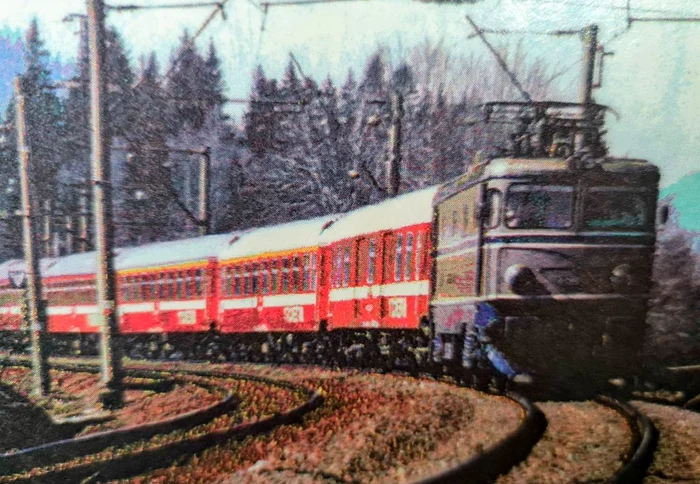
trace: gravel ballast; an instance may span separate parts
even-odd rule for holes
[[[632,404],[651,419],[659,432],[659,443],[651,466],[644,481],[645,484],[691,483],[700,483],[700,414],[695,412],[671,406],[636,401]]]
[[[610,478],[623,464],[624,456],[629,450],[632,435],[624,417],[613,410],[597,403],[589,401],[585,402],[541,402],[537,404],[544,413],[548,421],[548,426],[542,438],[535,446],[529,457],[507,475],[499,478],[497,484],[544,483],[601,482]]]

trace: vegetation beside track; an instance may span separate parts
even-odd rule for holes
[[[124,382],[127,388],[125,392],[125,406],[108,414],[108,418],[99,419],[100,415],[107,416],[101,410],[98,395],[99,375],[93,373],[55,370],[51,371],[52,385],[51,396],[34,401],[43,408],[57,421],[71,421],[71,419],[88,419],[86,424],[75,436],[83,435],[165,419],[209,406],[222,398],[224,391],[213,391],[195,384],[182,381],[176,384],[166,375],[161,378],[144,378],[126,377]],[[10,384],[23,396],[30,398],[31,382],[31,374],[29,368],[16,366],[0,368],[0,380]],[[164,388],[168,391],[156,391],[151,389]],[[103,422],[90,424],[90,419]],[[161,385],[168,382],[172,385]],[[81,427],[75,424],[74,429]]]
[[[695,483],[700,482],[700,413],[664,405],[652,403],[633,401],[633,405],[650,418],[659,431],[659,440],[658,447],[654,455],[654,459],[647,473],[644,484]]]
[[[174,458],[191,449],[198,451],[235,433],[252,433],[257,427],[269,429],[270,422],[274,423],[276,417],[288,410],[299,407],[309,397],[309,393],[300,389],[295,390],[288,385],[276,385],[256,379],[238,379],[182,374],[177,377],[185,382],[210,388],[217,387],[225,393],[235,394],[241,403],[235,409],[208,422],[183,430],[176,430],[122,445],[111,446],[97,452],[79,456],[56,464],[0,477],[0,482],[54,482],[58,479],[68,480],[91,475],[95,471],[106,476],[119,477],[126,475],[132,470],[142,472],[150,466],[167,465],[170,461],[164,462],[164,458]],[[168,372],[163,372],[162,377],[173,375]],[[264,421],[268,417],[272,417],[269,422]],[[248,432],[247,423],[252,430]]]
[[[454,466],[499,441],[518,427],[522,414],[518,405],[503,397],[494,397],[445,383],[393,375],[383,375],[354,371],[334,371],[310,367],[268,367],[260,365],[230,365],[231,371],[240,371],[277,379],[286,379],[311,388],[321,388],[325,398],[324,405],[306,416],[301,424],[279,427],[268,434],[216,446],[180,465],[158,470],[135,479],[130,482],[288,482],[292,481],[315,482],[331,481],[352,482],[407,482],[435,474]]]

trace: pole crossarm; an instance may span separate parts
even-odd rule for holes
[[[345,2],[366,1],[370,0],[282,0],[284,1],[272,2],[261,2],[260,6],[266,9],[270,7],[287,6],[301,6],[315,4],[321,4],[340,3]]]
[[[628,19],[629,23],[636,22],[700,22],[700,17],[629,17]]]
[[[522,29],[501,29],[479,28],[479,31],[483,33],[506,35],[515,34],[530,35],[553,36],[571,36],[581,34],[581,29],[567,29],[547,31],[542,31]],[[478,36],[478,33],[473,33],[467,38],[473,38]]]
[[[105,9],[111,11],[119,12],[143,10],[175,9],[187,9],[211,7],[216,7],[220,9],[222,8],[222,2],[193,2],[191,3],[173,4],[151,5],[140,4],[120,5],[105,5]]]

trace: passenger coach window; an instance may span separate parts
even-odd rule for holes
[[[305,292],[309,290],[310,284],[310,257],[308,253],[303,256],[303,273],[302,277],[303,285],[302,290]]]
[[[423,232],[419,232],[416,237],[416,246],[415,253],[416,251],[415,262],[415,269],[416,279],[420,278],[421,274],[422,267],[421,265],[423,257]]]
[[[203,293],[202,271],[196,269],[195,274],[195,294],[198,296],[202,295]]]
[[[241,268],[237,265],[234,270],[235,270],[234,275],[234,291],[235,295],[240,296],[241,294]]]
[[[189,271],[183,273],[183,279],[185,291],[185,295],[184,293],[186,299],[190,297],[192,293],[191,281],[191,277]]]
[[[343,251],[344,255],[343,256],[343,287],[348,287],[350,280],[350,254],[351,250],[350,247],[345,247]]]
[[[374,283],[375,278],[376,264],[376,241],[370,238],[368,248],[368,254],[367,277],[367,283],[370,284]]]
[[[394,267],[395,271],[394,277],[395,281],[399,281],[401,278],[403,270],[402,264],[403,262],[403,256],[402,252],[403,244],[403,236],[399,233],[396,238],[395,264]]]
[[[271,293],[274,293],[273,294],[277,292],[278,276],[278,270],[277,268],[278,262],[279,261],[275,260],[271,262]]]
[[[251,292],[253,295],[258,294],[259,290],[259,266],[256,262],[252,266],[252,271]]]
[[[262,267],[262,293],[264,294],[268,294],[269,285],[268,282],[269,277],[268,272],[268,264],[263,262]]]
[[[244,264],[244,271],[243,275],[244,281],[244,294],[246,295],[250,295],[251,293],[251,285],[250,266],[246,264],[245,266]]]
[[[289,263],[288,259],[282,259],[282,282],[281,286],[282,293],[289,293],[289,268],[288,263]]]
[[[314,291],[316,290],[317,272],[317,256],[316,254],[312,254],[311,261],[311,290]]]
[[[512,228],[529,229],[535,228],[562,229],[570,227],[572,222],[574,195],[574,188],[570,186],[561,186],[514,184],[509,187],[507,195],[505,220],[508,227]]]
[[[640,229],[648,224],[649,212],[644,192],[640,190],[632,190],[620,187],[596,187],[587,189],[584,201],[584,224],[586,228],[603,230],[608,229]]]
[[[298,256],[293,257],[292,280],[292,292],[298,292],[300,284],[300,260]]]
[[[404,276],[404,280],[408,280],[412,279],[414,266],[413,261],[413,239],[414,237],[412,232],[408,232],[406,239],[406,256]]]

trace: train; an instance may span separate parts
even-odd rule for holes
[[[371,361],[415,370],[437,366],[478,383],[485,375],[514,380],[523,375],[544,380],[564,376],[600,381],[636,372],[644,339],[656,234],[659,169],[645,160],[607,157],[600,137],[603,107],[558,103],[493,103],[484,108],[491,121],[515,116],[509,144],[492,156],[480,155],[463,174],[443,184],[423,188],[340,214],[214,235],[115,250],[119,343],[124,354],[137,358],[167,358],[355,364]],[[89,252],[41,260],[48,329],[54,353],[95,353],[100,330],[95,291],[96,255]],[[0,346],[26,349],[27,340],[23,309],[24,260],[9,260],[0,265]]]

